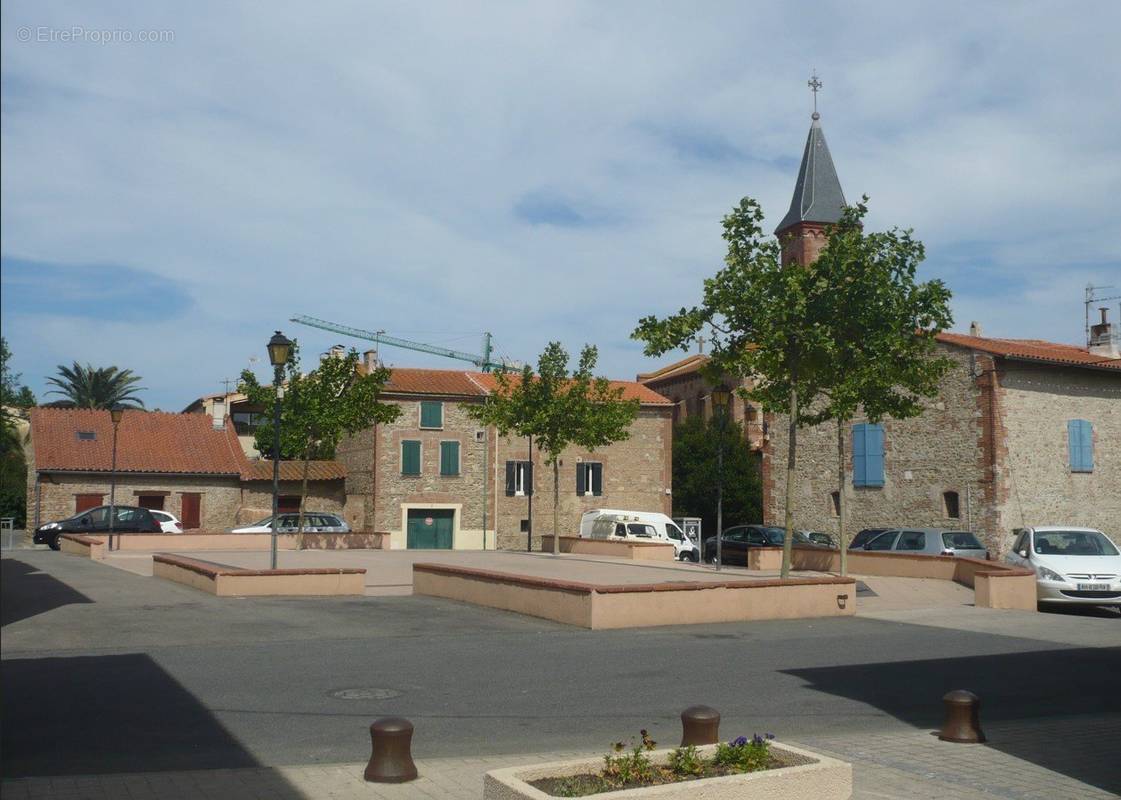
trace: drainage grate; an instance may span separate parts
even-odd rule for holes
[[[344,700],[382,700],[395,698],[401,696],[402,692],[388,688],[361,687],[335,689],[326,693],[328,697]]]

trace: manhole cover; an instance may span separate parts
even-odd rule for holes
[[[345,700],[382,700],[394,698],[401,696],[401,692],[387,688],[357,687],[355,688],[346,688],[329,691],[327,695],[333,698]]]

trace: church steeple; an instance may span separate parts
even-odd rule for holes
[[[824,226],[840,221],[846,203],[820,122],[820,115],[816,110],[816,92],[822,85],[815,74],[809,84],[814,93],[815,108],[800,167],[790,208],[774,232],[783,241],[784,261],[793,259],[803,263],[813,259],[824,245]]]

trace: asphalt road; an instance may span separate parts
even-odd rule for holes
[[[359,761],[369,756],[368,724],[381,715],[403,715],[415,723],[414,754],[419,757],[598,749],[648,727],[655,739],[669,743],[680,735],[679,711],[703,702],[722,711],[725,735],[768,731],[790,740],[937,727],[946,690],[969,687],[983,698],[985,719],[1031,726],[1032,720],[1058,715],[1095,721],[1121,736],[1121,616],[1026,615],[979,610],[971,629],[863,618],[787,621],[595,632],[433,598],[407,597],[336,599],[218,599],[191,589],[53,552],[17,551],[3,557],[3,771],[4,777]]]

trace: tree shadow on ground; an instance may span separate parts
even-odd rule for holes
[[[196,698],[145,654],[62,658],[11,659],[2,661],[3,726],[2,731],[2,770],[5,778],[40,776],[217,769],[261,766],[257,761]],[[268,782],[276,784],[273,796],[282,795],[288,784],[273,772]]]
[[[6,557],[0,560],[0,627],[68,605],[95,602],[88,597],[36,567],[18,559]]]
[[[1118,690],[1118,679],[1121,674],[1121,648],[1086,648],[1019,653],[788,670],[783,671],[808,681],[814,689],[868,704],[918,728],[937,730],[943,722],[943,694],[955,689],[969,689],[981,698],[982,729],[990,724],[986,746],[1092,785],[1115,792],[1121,789],[1121,761],[1115,750],[1121,738],[1121,694]],[[1056,736],[1051,717],[1072,718],[1084,715],[1084,720],[1070,720]]]

